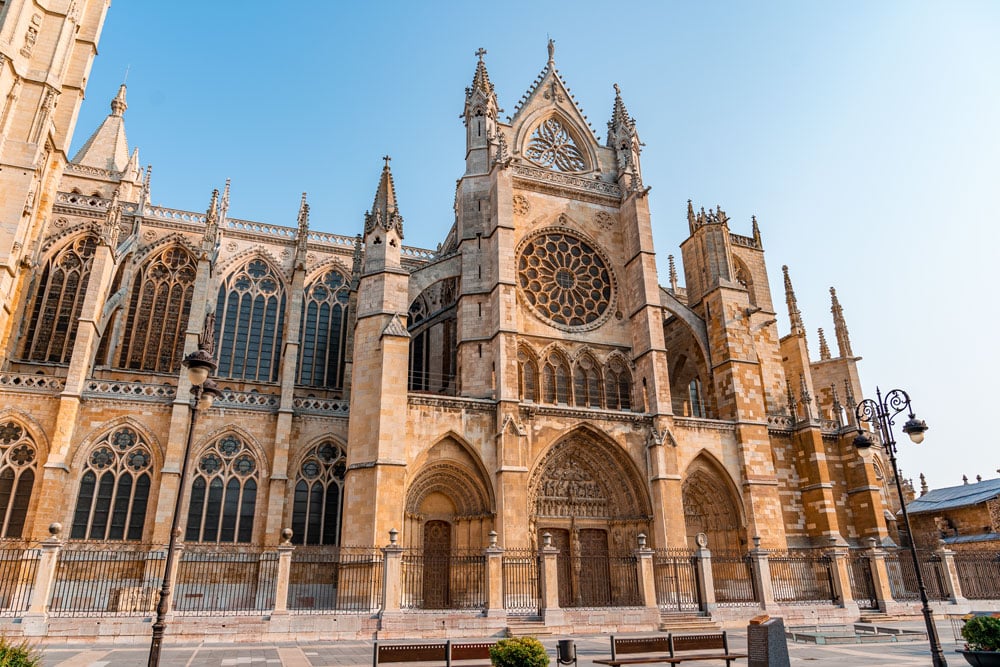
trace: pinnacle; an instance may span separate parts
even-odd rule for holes
[[[117,94],[110,104],[112,115],[118,117],[122,117],[128,106],[126,102],[126,84],[121,84]]]
[[[469,97],[478,90],[488,97],[493,94],[494,87],[490,80],[483,58],[487,53],[486,49],[480,48],[474,53],[478,58],[477,64],[472,84],[469,90]]]
[[[387,229],[395,229],[401,239],[403,237],[402,218],[398,210],[394,184],[389,164],[391,157],[387,155],[382,158],[385,161],[371,211],[365,215],[365,230],[367,234],[377,226]]]

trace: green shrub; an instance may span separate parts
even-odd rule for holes
[[[38,652],[35,647],[31,646],[27,640],[23,639],[19,641],[14,640],[0,634],[0,667],[40,667],[41,663],[41,656]]]
[[[500,639],[490,650],[491,662],[496,667],[548,667],[550,660],[543,645],[534,637]]]
[[[1000,651],[1000,618],[988,616],[977,616],[967,620],[962,629],[961,634],[968,644],[971,650],[982,651]]]

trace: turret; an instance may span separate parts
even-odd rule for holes
[[[483,58],[488,51],[481,48],[476,51],[478,61],[471,86],[466,88],[465,103],[463,115],[467,133],[466,175],[487,173],[491,166],[490,158],[491,148],[498,139],[497,116],[500,111],[493,85],[490,80]]]
[[[637,133],[634,120],[629,114],[622,99],[619,85],[614,83],[615,98],[611,119],[608,124],[607,146],[615,150],[618,170],[618,181],[624,192],[629,192],[642,189],[641,167],[639,158],[642,145]]]

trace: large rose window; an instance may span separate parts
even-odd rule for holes
[[[600,325],[610,313],[613,296],[613,277],[605,259],[587,242],[568,233],[560,231],[543,234],[529,240],[521,249],[518,259],[518,282],[524,296],[537,315],[560,328],[587,329]]]

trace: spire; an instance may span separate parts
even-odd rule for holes
[[[797,306],[797,301],[791,281],[787,265],[783,265],[782,269],[784,277],[784,281],[786,300],[791,327],[791,334],[799,336],[805,336],[805,331],[800,312]]]
[[[838,342],[839,354],[840,357],[853,357],[848,329],[843,314],[843,310],[837,296],[835,288],[831,286],[830,291],[832,304],[831,309],[833,316],[836,337]]]
[[[115,172],[124,172],[129,162],[129,154],[123,115],[127,107],[125,99],[126,86],[122,83],[117,94],[111,103],[111,113],[87,140],[70,162],[74,164]]]
[[[626,188],[629,192],[642,189],[639,159],[642,145],[637,133],[634,120],[630,115],[622,100],[620,86],[614,83],[615,97],[611,119],[608,124],[607,146],[615,150],[617,159],[619,178],[625,177],[627,181]]]
[[[394,184],[389,165],[391,158],[387,155],[382,158],[385,162],[372,208],[365,216],[365,234],[371,233],[377,226],[386,230],[395,229],[401,239],[403,238],[402,217],[398,212]]]
[[[830,350],[827,342],[823,328],[818,328],[820,351],[820,360],[827,360],[831,358]]]
[[[495,88],[491,81],[483,58],[488,52],[480,47],[475,53],[478,59],[472,83],[466,90],[465,103],[463,114],[467,126],[471,117],[480,115],[485,116],[492,120],[496,119],[500,111],[495,92]]]
[[[303,192],[301,198],[297,221],[296,254],[295,262],[296,268],[305,268],[309,233],[309,214],[310,208],[307,202],[307,193]]]
[[[676,293],[678,286],[678,278],[676,269],[674,256],[672,255],[668,255],[669,274],[669,280],[672,291]]]

